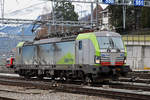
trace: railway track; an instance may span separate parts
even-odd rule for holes
[[[43,89],[47,90],[51,89],[57,91],[73,93],[82,94],[97,96],[107,97],[117,99],[121,99],[140,100],[148,100],[150,97],[150,87],[146,86],[137,85],[129,83],[131,84],[130,85],[126,83],[127,84],[123,83],[115,82],[108,85],[108,88],[106,83],[106,87],[100,86],[89,86],[79,85],[64,83],[59,82],[55,83],[56,82],[43,81],[39,81],[35,79],[33,80],[35,81],[29,80],[25,80],[22,78],[13,78],[9,77],[8,79],[5,77],[4,76],[0,78],[0,84],[7,85],[15,86],[28,87]]]
[[[130,72],[127,76],[129,78],[135,78],[136,77],[144,79],[150,79],[150,71],[142,72],[144,71],[140,71],[136,72],[138,71],[132,71],[134,72]]]
[[[109,83],[95,83],[91,85],[95,87],[100,87],[107,86],[111,88],[125,89],[136,90],[150,91],[150,85],[148,84],[144,84],[147,83],[150,81],[150,80],[142,79],[141,79],[134,81],[131,82],[130,80],[132,79],[129,78],[122,78],[124,79],[120,79],[120,81],[113,81]],[[20,80],[35,81],[37,81],[38,83],[39,80],[35,78],[31,79],[25,79],[21,77],[19,77],[15,75],[15,77],[13,76],[0,76],[0,78],[6,79],[7,77],[7,79]],[[81,81],[72,81],[67,84],[74,84],[83,85]],[[39,81],[42,82],[40,81],[45,82],[52,85],[53,83],[50,81],[52,80],[46,79]],[[64,81],[56,81],[59,85],[59,83],[62,84],[66,84],[66,82]]]
[[[130,82],[141,83],[145,83],[150,84],[150,79],[146,79],[136,78],[120,78],[119,81],[124,82]]]
[[[113,83],[112,81],[109,85],[109,87],[113,88],[124,89],[132,90],[143,91],[150,91],[150,85],[148,84],[142,83],[128,82],[123,82],[117,81],[119,82],[115,81]]]
[[[4,97],[0,97],[0,100],[16,100],[16,99]]]

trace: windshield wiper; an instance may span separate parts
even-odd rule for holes
[[[121,51],[117,45],[115,43],[114,46],[117,52],[120,52]]]
[[[116,48],[117,52],[120,52],[121,51],[118,47]]]
[[[104,45],[108,45],[107,52],[111,52],[111,45],[109,40],[109,43],[106,43],[105,41]]]
[[[110,45],[112,48],[113,49],[115,45],[114,46],[114,42],[110,37],[109,41]]]
[[[112,38],[109,39],[110,45],[112,48],[112,49],[116,49],[116,52],[120,52],[120,49],[119,48],[112,39]]]

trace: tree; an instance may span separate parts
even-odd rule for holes
[[[150,28],[150,8],[143,7],[142,9],[141,18],[141,24],[142,28]]]
[[[142,28],[150,28],[150,8],[146,7],[140,7],[130,6],[126,6],[126,28],[124,31],[122,27],[123,25],[123,13],[122,6],[115,6],[111,5],[107,8],[109,8],[110,14],[110,23],[115,27],[117,32],[127,31],[131,31],[135,30],[137,31],[141,29]]]
[[[71,21],[77,21],[78,19],[78,15],[74,10],[74,4],[73,6],[71,2],[67,2],[64,0],[65,1],[57,2],[54,8],[55,14],[54,12],[56,20]]]
[[[122,20],[123,20],[122,17],[122,11],[121,6],[114,6],[110,5],[108,8],[110,13],[109,17],[110,15],[110,19],[108,20],[110,20],[110,24],[116,28],[117,32],[119,32],[122,28],[123,23]]]
[[[136,12],[139,12],[139,8],[137,7],[127,6],[126,9],[126,28],[127,29],[123,30],[123,10],[122,6],[115,6],[111,5],[108,7],[110,14],[110,23],[115,27],[117,32],[128,31],[137,29],[137,27],[139,23],[137,20],[138,20],[137,17],[138,13]]]

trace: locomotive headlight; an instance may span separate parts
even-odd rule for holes
[[[100,56],[95,56],[95,62],[96,64],[100,64]]]
[[[124,61],[125,65],[127,61],[125,59]]]
[[[97,59],[95,62],[97,64],[101,63],[99,62],[101,61]]]

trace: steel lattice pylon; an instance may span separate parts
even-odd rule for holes
[[[1,17],[4,18],[4,0],[2,0],[0,1],[1,11]]]

